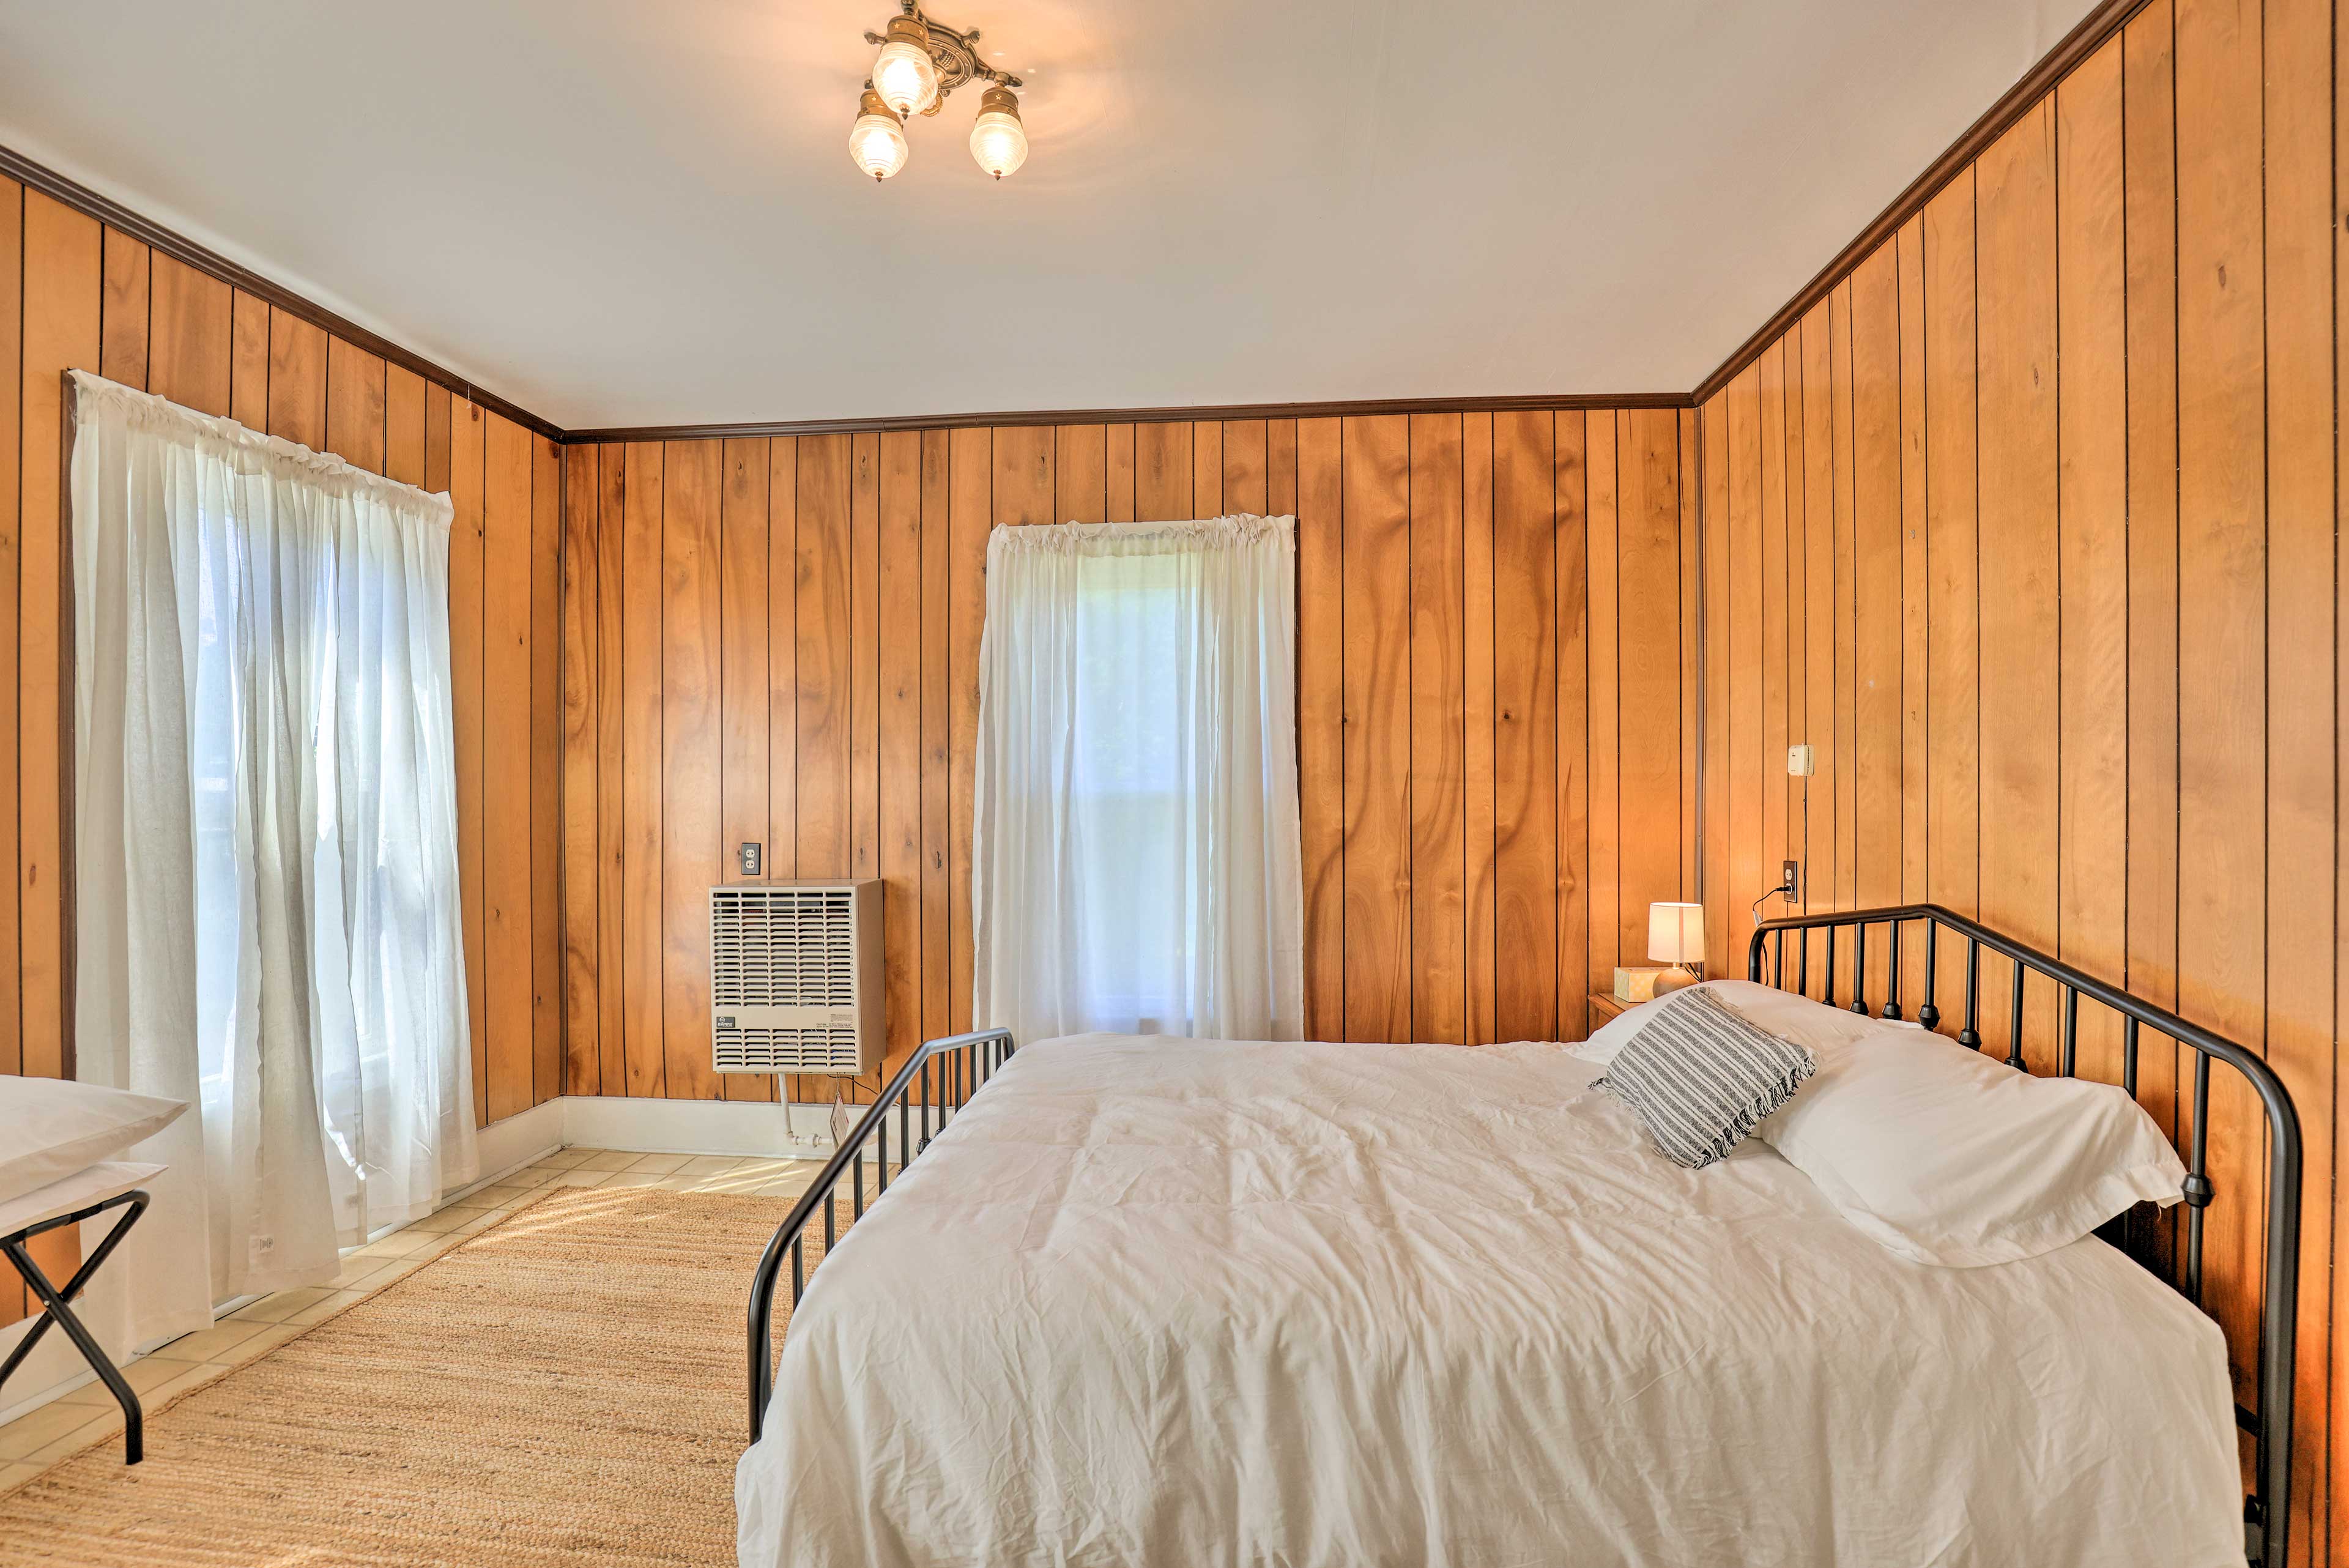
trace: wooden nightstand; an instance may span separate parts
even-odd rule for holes
[[[1633,1004],[1621,1000],[1609,992],[1593,991],[1588,997],[1588,1024],[1592,1031],[1611,1021]]]

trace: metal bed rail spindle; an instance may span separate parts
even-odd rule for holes
[[[2084,996],[2123,1018],[2123,1085],[2136,1097],[2141,1029],[2148,1028],[2195,1052],[2183,1196],[2186,1238],[2177,1289],[2207,1311],[2202,1296],[2205,1216],[2219,1190],[2209,1171],[2210,1063],[2221,1062],[2240,1075],[2259,1099],[2266,1120],[2265,1247],[2259,1322],[2257,1410],[2237,1407],[2237,1422],[2254,1438],[2253,1488],[2246,1504],[2248,1556],[2264,1568],[2286,1562],[2303,1153],[2300,1119],[2282,1082],[2267,1062],[2243,1046],[1939,905],[1920,904],[1784,917],[1756,924],[1748,944],[1748,979],[1762,981],[1765,941],[1781,956],[1786,933],[1823,928],[1830,944],[1839,926],[1855,930],[1854,1011],[1864,1012],[1866,933],[1870,924],[1889,926],[1893,933],[1893,988],[1898,986],[1899,929],[1909,920],[1926,922],[1925,1000],[1917,1020],[1930,1030],[1941,1020],[1933,998],[1940,933],[1945,928],[1967,940],[1963,1021],[1956,1043],[1979,1052],[1980,956],[1985,948],[2013,964],[2005,1063],[2024,1071],[2025,979],[2033,973],[2055,983],[2063,999],[2058,1068],[2065,1077],[2076,1075],[2079,1002]],[[1898,1017],[1895,1003],[1887,1002],[1886,1016]]]
[[[835,1241],[835,1192],[843,1175],[850,1175],[854,1219],[864,1215],[863,1167],[870,1145],[877,1152],[876,1191],[886,1193],[889,1172],[889,1112],[897,1112],[897,1149],[901,1165],[916,1158],[989,1077],[1012,1057],[1017,1046],[1010,1031],[993,1028],[925,1042],[903,1065],[829,1159],[770,1241],[754,1274],[748,1312],[750,1420],[750,1441],[759,1441],[773,1377],[772,1310],[782,1268],[788,1259],[792,1302],[795,1308],[806,1290],[805,1232],[820,1210],[826,1254]],[[913,1088],[920,1084],[919,1140],[914,1138]]]

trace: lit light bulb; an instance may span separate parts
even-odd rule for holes
[[[889,21],[886,38],[872,71],[872,84],[885,104],[903,119],[929,109],[938,100],[939,77],[928,47],[928,32],[926,24],[916,16],[899,16]]]
[[[981,169],[999,181],[1017,171],[1024,161],[1029,150],[1016,97],[1009,88],[995,85],[988,88],[982,98],[981,109],[974,124],[969,141],[970,151]]]
[[[853,163],[860,172],[878,182],[898,173],[909,159],[909,146],[899,119],[874,90],[867,89],[862,96],[860,114],[852,130],[848,143]]]

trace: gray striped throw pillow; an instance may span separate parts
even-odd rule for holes
[[[1701,1168],[1723,1158],[1768,1116],[1785,1105],[1816,1066],[1809,1051],[1755,1026],[1705,989],[1691,989],[1669,999],[1624,1046],[1595,1085],[1630,1108],[1643,1122],[1659,1151],[1681,1167]]]

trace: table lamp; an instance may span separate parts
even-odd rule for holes
[[[1683,902],[1651,902],[1650,906],[1648,957],[1652,961],[1660,961],[1675,967],[1657,978],[1654,993],[1659,996],[1697,982],[1701,976],[1692,966],[1702,966],[1705,956],[1704,912],[1702,904]]]

